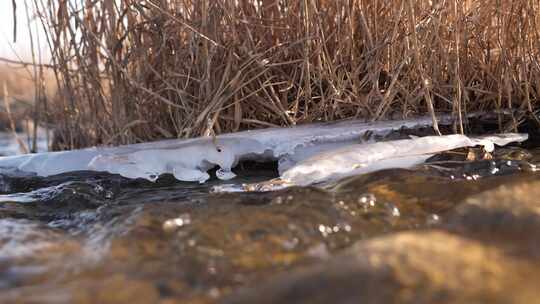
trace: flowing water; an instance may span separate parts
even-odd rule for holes
[[[0,176],[0,303],[372,303],[428,303],[500,302],[535,303],[540,274],[540,178],[535,166],[540,164],[540,149],[529,144],[498,149],[492,159],[474,159],[475,151],[463,150],[436,156],[426,164],[409,170],[386,170],[345,179],[322,187],[299,187],[270,192],[221,193],[213,191],[224,182],[213,179],[206,184],[182,183],[164,175],[156,183],[122,178],[116,175],[78,172],[43,178],[14,172]],[[239,177],[226,183],[239,186],[245,183],[256,183],[278,176],[274,166],[247,166],[237,172]]]

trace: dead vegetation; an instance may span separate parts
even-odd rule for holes
[[[188,137],[246,129],[352,118],[377,119],[406,117],[417,114],[451,112],[456,116],[456,132],[463,132],[464,114],[473,111],[512,109],[515,114],[512,126],[537,109],[540,86],[540,2],[527,0],[432,0],[348,0],[338,1],[316,0],[140,0],[102,1],[34,0],[47,31],[60,91],[56,104],[47,110],[57,123],[59,149],[104,144],[120,144],[176,137]]]

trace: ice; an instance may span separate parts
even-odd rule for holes
[[[410,139],[352,145],[323,152],[303,160],[281,174],[281,179],[289,184],[298,185],[309,185],[349,176],[367,173],[386,168],[407,168],[421,163],[436,153],[463,147],[481,145],[485,147],[486,151],[493,151],[494,144],[505,145],[511,142],[523,142],[529,137],[525,134],[502,134],[476,138],[470,138],[464,135],[429,136]]]
[[[173,174],[176,179],[184,181],[193,181],[204,182],[210,178],[207,171],[216,166],[221,167],[217,172],[218,178],[226,180],[235,177],[231,170],[238,162],[241,156],[258,155],[264,155],[265,148],[257,141],[247,138],[236,138],[228,137],[215,139],[207,138],[195,141],[190,141],[176,147],[167,147],[160,149],[145,149],[133,152],[109,154],[105,153],[93,158],[87,167],[93,170],[112,172],[131,178],[143,178],[155,181],[160,174],[167,173]]]
[[[213,138],[207,137],[185,140],[169,140],[107,148],[96,148],[59,152],[53,152],[0,158],[0,168],[16,168],[22,171],[35,173],[41,176],[48,176],[67,172],[83,170],[92,170],[116,173],[129,178],[143,178],[154,181],[162,173],[173,173],[179,180],[204,182],[209,177],[206,171],[216,166],[221,167],[218,176],[227,179],[234,176],[231,170],[240,160],[276,160],[286,156],[294,160],[293,164],[298,161],[298,157],[302,152],[309,156],[320,147],[362,142],[362,136],[368,132],[378,135],[385,135],[392,131],[403,127],[410,128],[430,126],[432,119],[426,117],[417,119],[398,121],[387,121],[366,123],[358,120],[306,125],[290,128],[275,128],[226,134]]]
[[[66,152],[46,153],[33,154],[18,166],[19,171],[34,172],[39,175],[46,176],[67,172],[83,170],[87,170],[87,164],[99,153],[98,149],[79,150],[75,153],[67,151]]]
[[[515,142],[522,142],[528,139],[527,134],[513,133],[504,133],[506,134],[489,135],[478,137],[472,140],[479,145],[482,145],[487,152],[492,152],[494,149],[494,144],[500,146],[504,146],[510,143]]]
[[[0,171],[17,169],[26,172],[32,172],[41,176],[48,176],[67,172],[85,170],[102,171],[121,175],[128,178],[143,178],[154,182],[161,174],[170,173],[178,180],[204,183],[210,178],[208,170],[217,167],[216,175],[219,179],[226,180],[236,177],[232,170],[239,162],[247,160],[264,161],[278,161],[280,173],[286,178],[290,178],[291,182],[298,181],[303,171],[315,172],[318,165],[323,165],[330,174],[329,167],[334,166],[341,171],[335,172],[336,176],[348,171],[344,168],[345,164],[379,166],[405,166],[423,161],[426,155],[460,146],[480,144],[488,145],[494,141],[512,141],[516,138],[489,137],[481,138],[476,142],[464,136],[422,138],[397,144],[387,143],[374,143],[374,139],[366,139],[366,134],[384,136],[393,131],[403,128],[429,127],[432,119],[425,117],[411,120],[374,122],[367,123],[355,120],[330,123],[305,125],[291,128],[275,128],[226,134],[215,137],[204,137],[186,140],[169,140],[107,148],[93,148],[69,151],[44,153],[0,158]],[[441,116],[440,124],[451,123],[450,117]],[[364,157],[363,161],[353,154],[358,154]],[[375,164],[378,159],[386,161]],[[354,167],[360,172],[365,169]]]

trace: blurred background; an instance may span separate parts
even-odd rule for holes
[[[31,151],[42,151],[47,150],[47,133],[46,128],[34,128],[32,112],[36,94],[44,94],[50,96],[54,94],[54,83],[51,71],[44,69],[38,72],[31,63],[41,63],[48,64],[50,60],[50,54],[43,28],[36,15],[32,3],[19,0],[16,1],[16,11],[14,9],[12,0],[2,0],[0,4],[0,147],[0,155],[10,155]],[[43,79],[44,90],[40,93],[36,85],[35,77]],[[7,103],[4,97],[8,94]],[[32,138],[35,132],[36,141]]]

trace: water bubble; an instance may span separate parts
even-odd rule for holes
[[[337,207],[342,209],[344,210],[348,210],[350,209],[349,205],[344,202],[346,201],[341,200],[337,202],[338,207],[337,205]]]
[[[94,187],[94,191],[99,194],[103,192],[104,191],[104,187],[98,184],[97,183]]]
[[[321,224],[318,227],[319,232],[324,236],[322,237],[327,237],[329,235],[333,233],[333,231],[332,227]]]
[[[178,217],[173,219],[166,220],[162,225],[163,229],[167,232],[175,231],[177,229],[187,225],[191,224],[191,218],[189,214],[183,214]]]
[[[285,197],[281,196],[278,196],[272,199],[271,203],[279,205],[288,203],[292,202],[294,198],[292,195],[289,195]]]
[[[367,193],[369,194],[364,194],[358,197],[357,202],[360,205],[366,210],[375,206],[376,204],[376,197],[372,194]]]
[[[385,208],[389,214],[393,217],[400,217],[400,211],[397,206],[391,203],[386,203],[385,206]]]
[[[114,195],[112,191],[110,190],[106,190],[106,188],[99,184],[95,184],[93,189],[97,193],[95,194],[101,195],[105,198],[107,199],[111,199],[113,196]]]
[[[341,231],[350,232],[352,229],[350,225],[345,223],[340,223],[333,226],[329,226],[322,224],[321,223],[318,227],[319,232],[325,237],[329,236],[331,234],[337,233]]]
[[[436,214],[432,214],[428,216],[427,221],[426,221],[428,225],[434,225],[439,223],[440,221],[440,217]]]
[[[114,195],[112,191],[108,190],[107,190],[104,195],[105,198],[107,199],[111,199],[113,196]]]
[[[358,198],[358,202],[363,204],[367,204],[373,206],[375,205],[376,199],[374,195],[372,194],[364,194]]]
[[[322,237],[327,237],[326,226],[321,224],[318,227],[319,232],[324,236]]]

